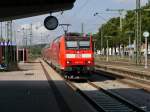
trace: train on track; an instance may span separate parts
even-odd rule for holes
[[[92,71],[94,71],[94,51],[92,37],[91,35],[82,35],[78,33],[67,33],[67,34],[60,36],[55,39],[46,47],[42,50],[42,55],[43,59],[62,74],[66,77],[69,78],[89,78]]]

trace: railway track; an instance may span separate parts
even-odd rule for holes
[[[62,77],[65,81],[67,85],[73,89],[73,91],[77,92],[78,93],[88,101],[86,102],[89,102],[97,111],[104,112],[147,112],[142,109],[138,107],[134,104],[118,95],[108,91],[96,85],[90,81],[89,80],[85,82],[83,82],[81,83],[68,80],[64,79],[63,75]]]
[[[146,82],[144,83],[150,84],[150,75],[145,73],[146,72],[139,71],[141,72],[137,71],[130,71],[130,69],[126,69],[116,68],[112,66],[109,65],[109,66],[96,65],[96,67],[98,70],[105,71],[110,73],[115,74],[122,77],[131,78],[136,80],[140,80],[142,82]]]
[[[149,86],[150,82],[149,79],[143,78],[144,77],[146,76],[140,74],[137,75],[141,75],[137,77],[139,78],[136,78],[137,74],[133,72],[127,71],[129,72],[125,71],[124,71],[116,69],[115,71],[107,69],[108,68],[103,69],[96,69],[98,70],[94,72],[97,74],[99,74],[104,76],[111,77],[116,79],[120,82],[124,83],[128,83],[128,84],[133,86],[136,87],[143,89],[145,91],[150,92],[150,88]],[[150,76],[146,75],[148,77],[150,78]],[[142,78],[140,78],[141,76]]]
[[[108,92],[108,91],[104,89],[99,87],[93,83],[89,81],[86,82],[88,83],[78,83],[67,81],[68,84],[72,86],[74,90],[75,90],[80,94],[94,107],[99,111],[104,112],[145,112],[145,111],[138,107],[133,104],[125,99],[111,92]]]

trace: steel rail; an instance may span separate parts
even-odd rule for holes
[[[107,70],[107,72],[113,72],[111,73],[116,72],[118,72],[115,74],[120,73],[120,76],[124,76],[125,78],[125,76],[129,78],[140,79],[138,80],[144,81],[148,84],[150,84],[150,80],[149,82],[150,78],[150,75],[146,74],[143,73],[145,72],[138,73],[136,70],[135,72],[133,71],[120,69],[118,68],[107,67],[107,66],[96,65],[96,67],[100,69],[101,70]],[[125,75],[121,75],[121,73],[123,74]]]
[[[98,75],[104,75],[102,76],[118,79],[116,80],[122,83],[125,83],[138,88],[142,89],[147,92],[149,93],[150,91],[149,85],[150,83],[144,80],[141,80],[137,78],[131,77],[124,75],[125,76],[121,75],[117,74],[119,73],[115,73],[108,71],[101,70],[97,69],[99,70],[94,72]],[[131,83],[130,81],[135,81],[135,83]],[[126,79],[126,81],[122,80],[120,79]]]
[[[92,86],[96,88],[100,91],[102,91],[108,95],[118,100],[123,103],[137,112],[145,112],[143,109],[139,108],[139,107],[128,100],[122,97],[121,96],[107,90],[100,86],[98,86],[92,82],[90,81],[87,82]]]
[[[92,83],[93,82],[88,81],[88,84],[93,87],[99,90],[97,91],[99,92],[92,92],[91,96],[88,96],[90,95],[77,87],[70,81],[65,79],[66,83],[75,91],[77,92],[89,102],[97,111],[104,112],[121,112],[119,111],[124,112],[146,112],[132,103],[123,98],[122,97],[107,91],[102,88],[99,87]],[[95,95],[97,96],[94,96]]]
[[[106,111],[101,107],[94,101],[90,98],[81,90],[77,87],[69,80],[65,79],[59,72],[59,74],[61,77],[65,82],[68,86],[69,87],[75,92],[79,93],[83,98],[85,98],[88,103],[91,104],[94,108],[95,109],[100,112],[108,112]],[[49,66],[53,68],[52,69],[56,71],[57,72],[47,61],[44,62]]]

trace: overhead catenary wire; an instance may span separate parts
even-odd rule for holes
[[[78,16],[76,15],[80,15],[79,14],[85,7],[89,2],[89,0],[85,0],[85,1],[82,5],[81,3],[81,7],[80,5],[79,8],[72,14],[74,15],[72,15],[68,18],[67,19],[68,24],[72,19],[73,18],[77,18]],[[63,17],[66,19],[66,17],[64,17],[63,13],[62,16]],[[71,19],[70,20],[70,18],[71,18]]]
[[[72,17],[76,17],[77,15],[78,13],[78,16],[80,12],[81,14],[81,12],[86,6],[89,2],[91,0],[85,0],[85,2],[77,9],[79,10],[75,10],[77,11],[72,15]]]

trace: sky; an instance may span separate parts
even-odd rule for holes
[[[76,0],[76,1],[73,8],[71,10],[65,11],[64,11],[62,15],[61,12],[56,13],[52,14],[52,15],[57,17],[59,21],[60,25],[62,23],[67,24],[71,24],[71,26],[69,28],[69,32],[81,32],[81,25],[83,22],[84,26],[84,32],[87,33],[96,33],[101,25],[102,24],[107,22],[110,18],[115,17],[120,15],[116,12],[106,12],[106,9],[121,9],[130,10],[135,9],[136,5],[136,0]],[[50,14],[46,14],[44,15],[38,16],[21,19],[16,20],[12,23],[16,26],[16,30],[19,32],[15,35],[17,35],[17,38],[18,42],[17,43],[22,41],[22,35],[21,28],[28,28],[31,23],[33,24],[33,43],[48,42],[52,40],[58,36],[63,34],[64,33],[61,27],[59,27],[55,30],[53,31],[49,31],[44,28],[43,23],[44,19]],[[148,0],[141,0],[141,4],[144,5],[146,4]],[[95,14],[96,12],[100,13],[100,16],[94,16],[94,12]]]

